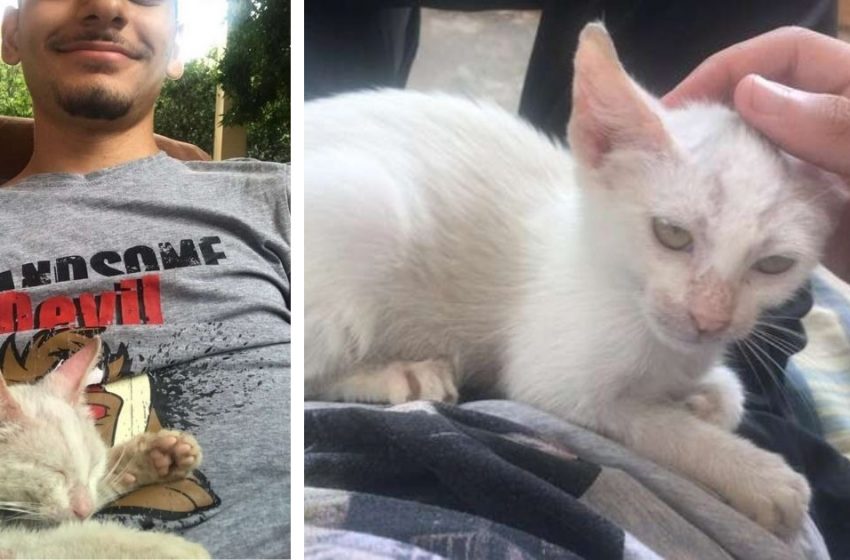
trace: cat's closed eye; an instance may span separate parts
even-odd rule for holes
[[[677,251],[683,251],[690,250],[693,243],[693,237],[690,232],[670,221],[663,218],[655,218],[652,221],[652,226],[656,239],[666,248]]]
[[[40,465],[36,463],[33,468],[41,469],[43,473],[44,472],[48,472],[52,475],[56,475],[62,478],[63,480],[68,481],[69,479],[68,473],[62,468],[53,465],[45,464]]]
[[[796,262],[794,259],[780,255],[775,255],[763,258],[756,262],[753,268],[764,274],[775,275],[783,273],[791,269]]]

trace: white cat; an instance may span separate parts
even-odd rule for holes
[[[85,520],[93,513],[113,499],[143,485],[184,478],[201,463],[201,451],[193,437],[184,433],[164,430],[140,435],[108,451],[99,435],[83,398],[87,374],[96,368],[102,343],[96,338],[36,384],[7,387],[0,376],[0,508],[7,516],[0,519],[0,558],[209,558],[204,548],[177,536],[137,530],[112,523]]]
[[[306,104],[305,356],[307,398],[400,402],[417,398],[455,400],[458,387],[496,387],[506,395],[598,431],[716,491],[734,507],[779,536],[790,537],[797,533],[807,510],[810,488],[782,459],[730,433],[742,418],[744,397],[740,381],[720,362],[727,343],[746,336],[763,310],[789,298],[815,266],[831,227],[830,207],[837,206],[830,178],[776,151],[724,106],[696,103],[681,110],[667,110],[626,76],[604,26],[590,23],[582,32],[575,61],[574,104],[568,131],[572,155],[500,108],[448,96],[392,91],[356,93]]]

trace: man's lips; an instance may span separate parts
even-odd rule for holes
[[[136,54],[116,43],[104,41],[72,41],[74,42],[65,43],[56,47],[56,50],[61,53],[72,53],[76,52],[95,53],[104,53],[104,56],[116,55],[120,55],[127,58],[136,59],[140,58]]]

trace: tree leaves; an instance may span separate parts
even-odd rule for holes
[[[20,65],[10,66],[0,63],[0,115],[22,117],[32,117],[32,102],[26,86],[22,70]]]
[[[166,80],[156,105],[154,122],[156,132],[165,136],[194,144],[211,155],[213,151],[215,120],[215,108],[219,53],[212,51],[206,58],[194,60],[186,64],[183,77],[177,81]]]
[[[242,124],[248,128],[249,156],[271,161],[289,161],[290,131],[290,5],[288,0],[229,0],[228,14],[229,24],[228,45],[220,64],[219,77],[223,88],[232,101],[231,110],[225,115],[224,124]]]

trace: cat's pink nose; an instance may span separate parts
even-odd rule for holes
[[[712,270],[709,270],[694,280],[691,289],[689,308],[691,318],[700,335],[715,335],[720,333],[730,326],[736,306],[736,295],[734,287]]]
[[[92,508],[90,504],[86,505],[82,505],[73,507],[73,512],[76,517],[81,520],[87,519],[92,513]]]
[[[731,323],[731,317],[707,314],[691,313],[691,317],[693,322],[700,334],[704,334],[715,335],[720,333],[727,329]]]
[[[75,493],[72,497],[70,504],[71,509],[74,515],[79,519],[87,519],[93,512],[93,504],[91,499],[81,491]]]

